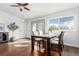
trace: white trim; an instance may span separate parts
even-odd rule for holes
[[[74,47],[79,48],[79,45],[72,44],[64,43],[64,45]]]

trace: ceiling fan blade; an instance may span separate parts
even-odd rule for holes
[[[23,6],[29,5],[29,3],[24,3]]]
[[[18,5],[9,5],[13,7],[18,7]]]
[[[29,11],[31,9],[29,9],[25,7],[23,8]]]
[[[16,3],[20,6],[24,6],[20,3]]]
[[[28,3],[16,3],[20,6],[24,6],[28,5]]]

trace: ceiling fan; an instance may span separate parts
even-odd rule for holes
[[[28,7],[29,3],[17,3],[14,5],[10,5],[13,7],[17,7],[21,10],[19,11],[23,11],[23,9],[24,9],[29,11],[30,9],[26,7],[27,5]]]

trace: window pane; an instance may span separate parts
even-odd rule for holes
[[[43,34],[44,30],[45,26],[44,28],[44,23],[42,22],[40,23],[38,23],[38,30],[39,34]]]
[[[60,30],[68,30],[73,29],[73,16],[68,16],[70,17],[66,17],[60,18],[59,25],[60,23],[59,27],[60,25]]]
[[[32,31],[36,31],[40,33],[38,34],[42,33],[40,34],[46,33],[44,32],[45,30],[45,20],[44,19],[42,20],[32,21],[31,25],[32,23],[31,28],[32,26]]]
[[[54,19],[51,19],[50,18],[49,23],[48,27],[49,25],[48,31],[52,31],[51,32],[54,30],[58,30],[59,29],[58,26],[59,28],[58,18]]]
[[[32,29],[32,31],[36,31],[36,24],[34,22]]]

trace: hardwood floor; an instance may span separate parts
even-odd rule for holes
[[[31,41],[30,40],[26,40],[22,39],[24,40],[18,40],[13,42],[5,43],[0,44],[0,56],[46,56],[47,54],[46,50],[42,49],[41,48],[39,52],[39,47],[38,49],[36,45],[35,48],[35,49],[33,53],[31,53]],[[77,48],[65,46],[63,52],[62,51],[62,56],[79,56],[79,48]],[[51,51],[51,55],[54,56],[58,56],[58,53],[53,51]]]

